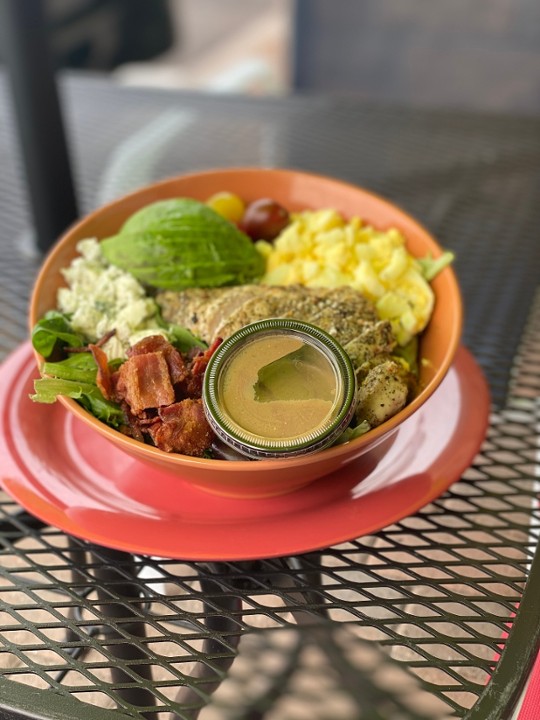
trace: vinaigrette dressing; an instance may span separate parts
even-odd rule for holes
[[[340,397],[335,370],[327,358],[310,344],[297,337],[285,335],[266,335],[253,340],[231,358],[223,370],[220,391],[224,410],[237,425],[248,432],[262,437],[287,439],[300,436],[322,425],[330,416],[335,403]]]
[[[355,409],[356,379],[350,359],[341,346],[329,335],[316,326],[294,319],[273,318],[255,322],[240,329],[224,341],[211,357],[204,376],[203,403],[207,418],[218,438],[251,459],[288,457],[314,452],[333,443],[350,423]]]

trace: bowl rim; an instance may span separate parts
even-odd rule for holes
[[[30,333],[37,319],[36,308],[42,287],[59,249],[69,243],[70,237],[99,215],[151,191],[158,191],[178,181],[188,182],[218,175],[231,176],[238,174],[264,174],[287,178],[299,177],[333,184],[350,189],[362,195],[371,197],[391,211],[399,214],[417,227],[438,251],[442,249],[435,237],[419,220],[394,202],[373,191],[340,178],[299,169],[246,166],[231,167],[210,169],[170,176],[142,186],[94,209],[67,227],[47,253],[35,279],[30,299],[28,319]],[[335,445],[312,454],[297,457],[264,459],[256,461],[258,467],[278,470],[282,467],[301,467],[324,456],[326,461],[348,456],[353,447],[357,452],[366,446],[374,446],[420,408],[438,388],[452,364],[461,340],[463,321],[463,304],[462,295],[454,268],[451,264],[442,270],[450,279],[453,292],[454,322],[443,359],[429,383],[397,414],[360,437],[340,445]],[[58,401],[79,419],[92,427],[127,452],[172,466],[213,470],[223,464],[224,460],[194,457],[176,453],[167,453],[158,448],[134,439],[107,425],[93,416],[73,399],[59,395]],[[245,460],[226,460],[227,469],[241,473],[253,472],[253,463]],[[39,368],[44,360],[34,349],[34,353]]]

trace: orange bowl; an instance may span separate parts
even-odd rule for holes
[[[59,398],[66,409],[118,447],[138,460],[163,469],[207,491],[233,497],[264,497],[290,492],[332,472],[353,461],[358,461],[358,480],[373,470],[401,424],[428,400],[442,381],[452,363],[460,341],[462,322],[462,303],[455,272],[448,266],[431,282],[435,295],[435,306],[431,319],[420,340],[421,357],[427,361],[421,364],[419,392],[406,407],[386,422],[353,441],[302,457],[254,461],[231,461],[197,458],[166,452],[128,437],[99,421],[71,399]],[[419,258],[430,252],[435,258],[443,252],[431,234],[408,214],[390,202],[364,189],[330,178],[298,171],[250,168],[209,171],[167,179],[140,189],[92,212],[67,230],[50,251],[37,277],[30,302],[29,323],[31,328],[49,310],[55,308],[58,288],[65,284],[61,272],[77,254],[76,247],[79,240],[90,237],[104,238],[115,234],[127,218],[141,207],[158,200],[183,196],[203,201],[216,192],[225,190],[237,194],[247,202],[263,197],[271,197],[291,211],[332,207],[348,218],[354,215],[382,230],[395,227],[404,234],[410,252]],[[36,354],[38,366],[44,359]]]

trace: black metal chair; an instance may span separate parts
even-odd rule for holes
[[[338,4],[321,0],[295,0],[292,83],[296,91],[354,94],[376,101],[422,106],[530,113],[540,111],[538,29],[540,25],[540,5],[533,0],[516,0],[510,5],[500,0],[483,3],[407,0],[397,3],[392,0],[341,0]]]

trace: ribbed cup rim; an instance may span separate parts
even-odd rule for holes
[[[211,358],[205,372],[203,390],[203,405],[208,420],[216,435],[224,442],[239,452],[251,458],[282,458],[311,453],[327,447],[339,436],[350,423],[355,410],[356,380],[354,369],[347,353],[333,337],[315,325],[294,319],[269,318],[246,325],[228,338],[221,344]],[[219,395],[219,383],[221,372],[228,359],[243,345],[253,340],[258,335],[294,335],[320,350],[331,363],[342,390],[338,409],[334,416],[316,428],[293,438],[265,438],[244,430],[224,411]]]

